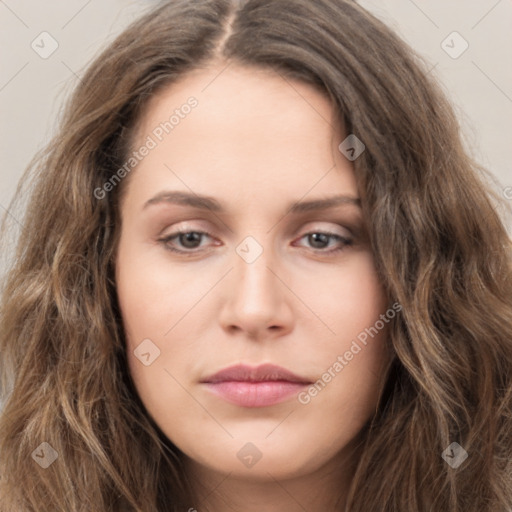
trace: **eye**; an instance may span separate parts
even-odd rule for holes
[[[185,230],[179,230],[157,241],[165,245],[166,249],[176,253],[192,255],[201,251],[201,242],[205,237],[212,238],[211,234],[205,231]],[[343,250],[348,246],[353,245],[353,240],[334,233],[327,232],[315,231],[304,235],[298,240],[306,239],[316,253],[317,252],[328,254],[336,253]],[[324,250],[333,244],[330,242],[334,242],[334,249]]]
[[[203,237],[207,237],[211,238],[211,234],[205,231],[179,230],[159,240],[158,241],[164,244],[165,248],[171,251],[184,254],[198,252],[193,250],[200,248],[201,244],[200,243]],[[182,247],[180,248],[175,248],[176,243]]]
[[[353,240],[334,233],[326,232],[316,231],[303,235],[299,240],[307,239],[307,241],[312,247],[316,251],[329,254],[338,252],[344,250],[348,246],[353,245]],[[325,250],[329,245],[330,241],[335,243],[334,249]]]

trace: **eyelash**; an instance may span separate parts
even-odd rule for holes
[[[193,233],[201,235],[205,235],[212,238],[212,234],[206,231],[192,230],[179,230],[157,241],[163,244],[166,250],[186,256],[192,256],[201,252],[201,250],[181,250],[171,246],[170,241],[182,235]],[[338,253],[344,250],[348,246],[353,246],[353,240],[344,237],[333,233],[322,231],[312,231],[303,235],[299,240],[314,234],[319,234],[327,236],[331,239],[335,239],[342,243],[342,246],[335,249],[328,250],[320,249],[313,249],[313,252],[325,254],[329,255]]]

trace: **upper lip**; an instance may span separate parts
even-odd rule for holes
[[[299,376],[284,368],[271,364],[264,364],[257,367],[253,367],[245,365],[237,365],[226,368],[202,380],[203,383],[216,383],[229,381],[250,382],[277,381],[284,381],[308,384],[311,382],[307,379]]]

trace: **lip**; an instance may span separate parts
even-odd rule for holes
[[[307,378],[301,377],[284,368],[271,364],[264,364],[257,367],[252,367],[245,365],[237,365],[226,368],[202,380],[201,383],[205,384],[209,391],[229,402],[242,407],[266,407],[280,403],[295,395],[302,389],[312,383]]]

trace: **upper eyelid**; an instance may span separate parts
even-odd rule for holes
[[[331,220],[332,221],[324,220],[312,220],[307,222],[301,221],[300,224],[313,224],[312,227],[306,229],[306,233],[316,230],[321,231],[330,231],[330,228],[314,227],[321,223],[334,225],[338,228],[344,229],[353,234],[359,230],[356,229],[357,223]],[[172,232],[185,231],[205,232],[210,233],[217,230],[217,227],[212,229],[196,225],[193,223],[199,222],[203,222],[203,220],[187,220],[176,223],[177,227],[173,228]],[[293,222],[293,228],[288,230],[297,231],[297,224],[299,223]]]

